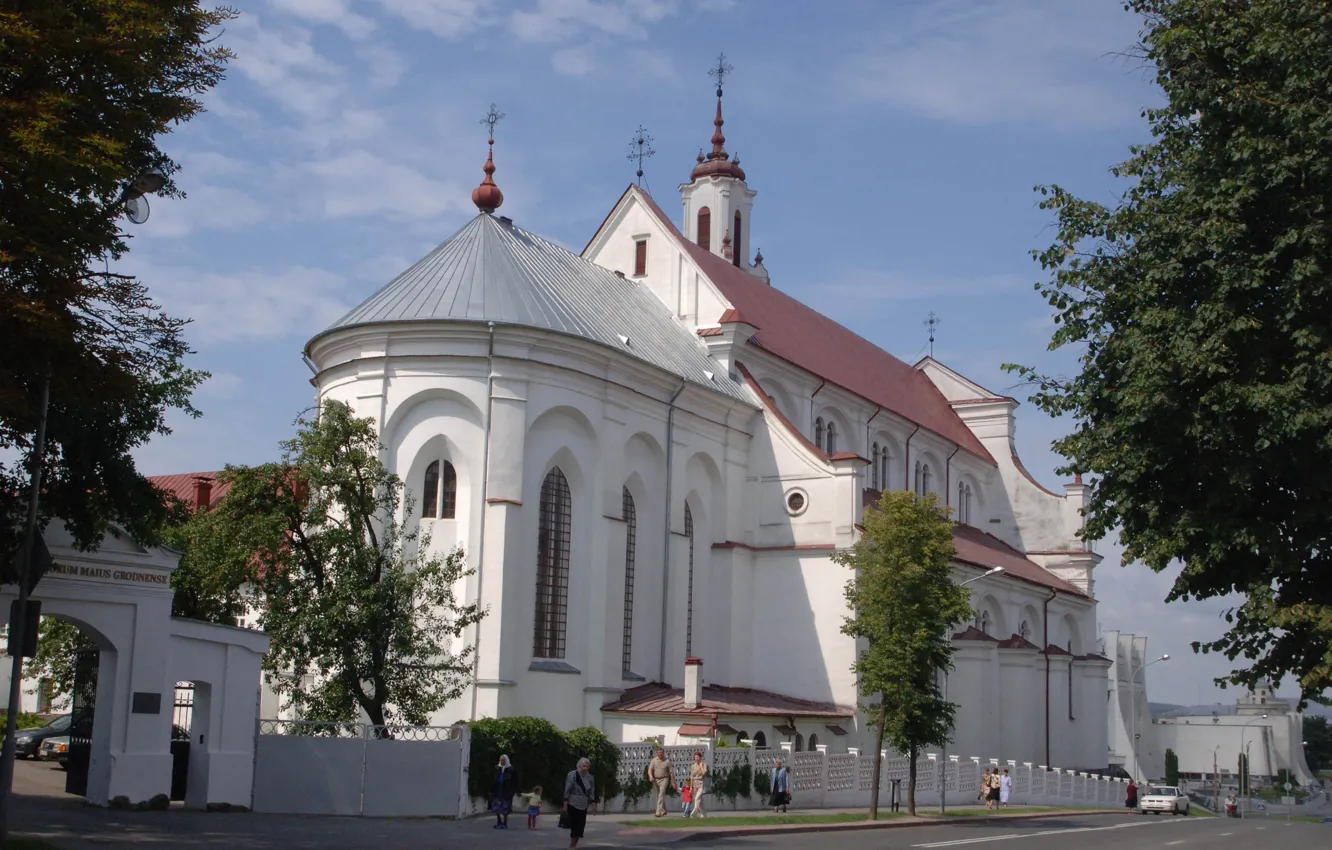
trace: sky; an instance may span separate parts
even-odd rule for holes
[[[204,97],[207,111],[160,142],[183,168],[175,178],[187,199],[154,199],[150,220],[136,228],[122,270],[138,274],[170,314],[191,318],[192,365],[213,375],[196,396],[202,418],[173,417],[174,434],[156,439],[137,454],[147,475],[199,471],[269,460],[314,396],[301,352],[306,341],[475,216],[469,193],[482,177],[487,135],[479,122],[493,101],[505,116],[496,130],[495,160],[506,213],[522,226],[579,252],[635,175],[629,145],[639,124],[648,128],[656,154],[644,166],[646,185],[667,211],[679,211],[678,187],[711,137],[715,100],[708,70],[722,51],[734,69],[725,86],[725,134],[757,193],[751,236],[776,285],[910,363],[928,352],[926,317],[940,318],[934,356],[996,392],[1027,398],[1001,365],[1015,362],[1066,375],[1075,365],[1070,352],[1047,352],[1052,312],[1032,287],[1042,275],[1029,253],[1052,242],[1051,215],[1039,209],[1034,185],[1058,183],[1087,198],[1110,202],[1120,188],[1107,170],[1149,135],[1140,111],[1161,101],[1149,70],[1122,54],[1134,44],[1140,23],[1115,0],[819,0],[232,0],[241,13],[219,36],[236,53],[225,81]],[[1226,660],[1192,655],[1188,643],[1222,633],[1221,613],[1235,600],[1164,604],[1173,577],[1121,564],[1116,542],[1102,540],[1096,582],[1101,627],[1149,635],[1149,650],[1173,657],[1145,671],[1153,702],[1232,703],[1238,693],[1212,687]],[[1028,469],[1047,487],[1061,484],[1050,443],[1069,428],[1024,403],[1018,412],[1018,449]]]

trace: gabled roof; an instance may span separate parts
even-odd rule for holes
[[[752,404],[754,398],[711,357],[696,336],[675,320],[666,307],[647,289],[503,219],[483,213],[306,344],[339,329],[388,323],[453,321],[531,327],[586,339],[648,363],[685,380]]]
[[[685,706],[682,689],[655,682],[638,686],[625,691],[617,701],[602,706],[601,711],[694,716],[710,716],[714,715],[837,718],[848,718],[855,716],[855,709],[829,703],[800,699],[766,691],[711,685],[702,686],[700,706],[692,708]]]
[[[654,215],[744,320],[760,329],[752,341],[766,351],[928,429],[986,461],[994,463],[993,457],[955,412],[928,376],[820,313],[711,252],[687,240],[648,194],[632,184],[624,195],[637,197]]]
[[[1028,559],[1023,553],[994,536],[968,525],[957,524],[952,528],[957,561],[985,568],[1004,566],[1003,575],[1058,590],[1062,593],[1086,598],[1087,594],[1072,584],[1056,576],[1044,568]]]
[[[157,488],[173,496],[188,505],[194,506],[197,479],[205,479],[211,486],[209,507],[217,504],[231,489],[231,483],[218,481],[219,472],[198,472],[155,476],[149,476],[148,480]]]

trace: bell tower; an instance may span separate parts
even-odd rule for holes
[[[718,58],[717,65],[709,71],[709,76],[715,79],[717,102],[711,153],[699,151],[696,167],[691,171],[690,182],[680,185],[684,217],[682,231],[686,238],[765,281],[767,276],[760,263],[751,264],[749,258],[754,252],[750,238],[751,216],[756,192],[747,186],[745,172],[741,169],[738,155],[733,158],[725,149],[724,123],[722,107],[723,81],[732,69],[722,54]]]

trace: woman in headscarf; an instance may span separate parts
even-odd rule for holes
[[[701,818],[706,817],[703,798],[708,789],[706,785],[708,772],[708,765],[703,761],[702,751],[695,751],[694,756],[694,761],[690,768],[689,778],[694,804],[690,817]]]
[[[596,805],[595,779],[590,773],[590,761],[586,758],[580,758],[575,769],[568,774],[564,786],[564,800],[562,806],[563,819],[570,830],[570,849],[577,848],[579,841],[584,836],[587,814]]]
[[[512,807],[512,801],[517,785],[515,780],[513,766],[506,754],[501,754],[495,769],[495,775],[492,787],[490,809],[496,816],[495,829],[507,829],[507,819]]]
[[[774,813],[785,812],[790,801],[789,796],[789,772],[781,760],[776,760],[771,779],[771,790],[769,804],[773,807]]]

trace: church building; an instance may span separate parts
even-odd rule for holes
[[[476,685],[435,720],[538,714],[567,729],[592,724],[619,742],[663,735],[670,744],[719,737],[833,752],[872,745],[873,735],[857,707],[854,641],[842,634],[848,571],[829,558],[857,541],[863,510],[888,488],[933,494],[954,511],[957,581],[1004,569],[969,585],[977,616],[958,628],[948,697],[959,706],[952,753],[1089,769],[1107,766],[1107,660],[1099,655],[1093,573],[1100,559],[1078,536],[1086,490],[1080,479],[1051,492],[1026,472],[1014,449],[1015,400],[992,392],[930,357],[908,364],[784,293],[752,246],[758,194],[726,147],[719,87],[711,145],[681,185],[678,221],[638,185],[628,187],[578,255],[503,217],[492,146],[472,221],[307,344],[319,399],[340,401],[378,422],[389,465],[406,483],[440,553],[461,545],[475,570],[465,592],[489,611],[471,635],[478,657]]]

